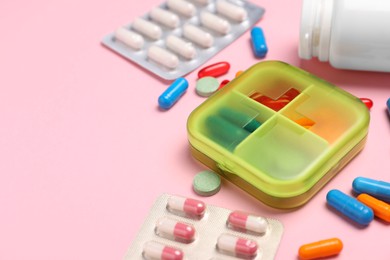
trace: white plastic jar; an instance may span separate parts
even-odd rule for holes
[[[301,19],[299,54],[300,58],[305,59],[310,59],[317,56],[320,61],[328,61],[334,68],[345,69],[390,72],[390,0],[303,0]]]

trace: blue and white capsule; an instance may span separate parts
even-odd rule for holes
[[[389,182],[381,181],[363,177],[358,177],[353,180],[352,186],[354,191],[359,194],[364,193],[368,194],[380,200],[389,201],[390,201],[390,184]]]
[[[372,209],[368,207],[354,198],[349,196],[338,190],[335,189],[328,192],[327,196],[327,200],[328,204],[341,213],[352,220],[360,224],[365,226],[369,224],[374,218],[374,214]]]
[[[251,40],[254,53],[256,57],[260,58],[264,58],[266,55],[268,51],[268,47],[267,46],[265,37],[263,31],[260,27],[253,27],[251,30]]]
[[[172,107],[178,100],[186,91],[188,88],[188,81],[184,78],[180,77],[182,78],[177,78],[164,92],[159,96],[158,101],[159,106],[164,109],[168,109]]]

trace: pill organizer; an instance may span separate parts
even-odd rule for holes
[[[303,205],[313,196],[363,148],[365,143],[370,119],[369,110],[360,99],[325,81],[300,69],[279,61],[263,61],[245,71],[205,101],[190,114],[187,124],[188,137],[192,154],[196,159],[266,204],[278,208],[293,208]]]
[[[266,260],[274,259],[284,230],[282,223],[278,220],[255,215],[240,211],[235,211],[212,205],[208,205],[202,201],[175,195],[163,194],[156,201],[135,239],[129,248],[124,258],[126,260],[152,260],[160,260],[225,259],[243,259]]]
[[[262,17],[265,10],[261,7],[247,1],[237,0],[168,0],[142,16],[135,18],[130,24],[119,27],[116,31],[105,36],[102,40],[102,44],[117,53],[164,79],[171,80],[185,75],[194,70],[231,43],[257,22]]]

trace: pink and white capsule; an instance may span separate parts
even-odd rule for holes
[[[229,18],[238,22],[240,22],[244,21],[247,17],[247,13],[245,9],[241,7],[223,0],[218,0],[216,4],[216,8],[217,12]]]
[[[193,4],[183,0],[167,0],[167,6],[172,10],[185,16],[190,17],[194,16],[196,12],[196,9],[194,5]]]
[[[252,240],[242,238],[234,236],[235,235],[226,234],[222,234],[218,239],[217,243],[217,247],[221,252],[240,257],[252,257],[256,256],[258,248],[258,246],[256,242]]]
[[[162,218],[157,222],[155,231],[157,235],[171,239],[181,241],[185,243],[189,243],[193,241],[195,237],[195,228],[191,225],[168,218]]]
[[[228,226],[234,228],[242,229],[248,231],[254,232],[260,234],[264,233],[267,231],[268,223],[266,219],[262,217],[248,214],[239,211],[235,211],[231,213],[230,214],[228,218]]]
[[[200,217],[204,215],[206,208],[206,206],[204,202],[197,200],[194,199],[175,196],[173,196],[168,199],[167,206],[168,210],[172,212],[178,212],[179,214],[183,214],[193,216]]]
[[[150,242],[145,243],[143,250],[143,255],[145,259],[150,260],[181,260],[184,258],[184,254],[182,250],[168,246],[152,241],[148,241]]]

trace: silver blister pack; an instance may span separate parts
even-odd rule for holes
[[[127,41],[121,40],[116,31],[105,36],[102,41],[103,45],[124,57],[166,80],[171,80],[185,75],[199,67],[216,54],[235,40],[256,23],[263,15],[265,10],[261,7],[247,1],[239,0],[169,0],[142,16],[135,18],[130,24],[120,27],[122,35],[131,33],[136,34],[137,40],[131,35],[124,36],[135,44],[131,48]],[[192,6],[194,11],[190,14],[180,13],[186,5]],[[186,51],[184,45],[195,55],[182,54]],[[168,22],[169,25],[164,25],[159,18]],[[172,22],[172,17],[178,20],[176,24]],[[212,39],[205,44],[207,36]],[[156,54],[161,61],[155,59]],[[198,31],[199,28],[202,32],[200,35]],[[240,11],[242,15],[234,12]],[[148,33],[154,30],[154,34]],[[190,36],[194,30],[194,36]]]
[[[174,195],[162,194],[156,201],[135,239],[128,250],[124,258],[126,260],[143,260],[158,259],[162,260],[171,259],[195,260],[224,259],[241,259],[264,260],[274,259],[284,230],[282,223],[275,219],[243,213],[211,205],[207,205],[201,201]],[[191,201],[204,205],[204,212],[199,216],[189,215],[180,209],[177,211],[179,204],[184,205],[182,201]],[[193,229],[193,233],[186,233],[183,237],[189,240],[184,240],[180,238],[180,232],[174,235],[165,233],[176,232],[180,228],[179,223],[184,224]],[[248,216],[246,222],[247,228],[236,226],[237,220],[242,221],[242,216]],[[236,248],[230,252],[232,239]],[[238,240],[244,241],[243,246],[240,248]],[[244,247],[251,244],[257,247],[248,246],[248,252]],[[173,225],[167,222],[172,222],[176,224]],[[174,232],[169,228],[174,227]]]

